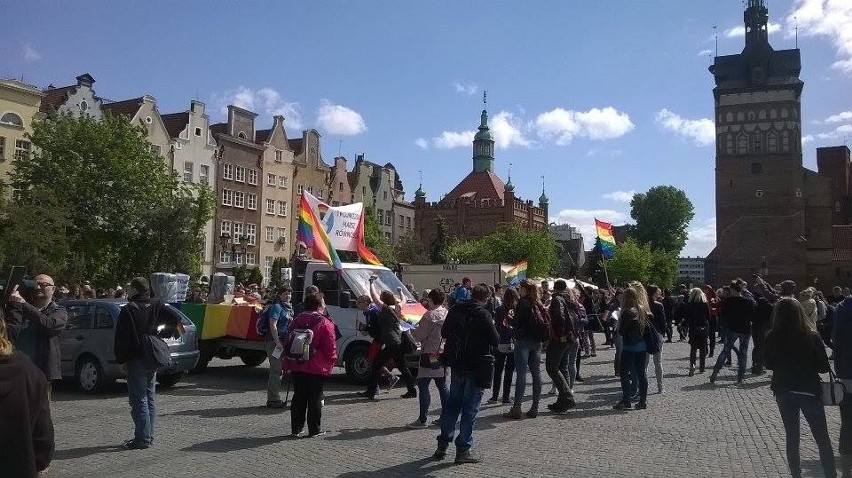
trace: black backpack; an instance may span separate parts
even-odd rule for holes
[[[460,310],[463,306],[461,304],[452,307],[448,313],[444,326],[447,330],[442,357],[442,361],[450,367],[460,365],[466,351],[467,345],[467,327],[471,319],[466,312]]]

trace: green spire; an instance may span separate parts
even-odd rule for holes
[[[549,201],[549,200],[545,193],[545,189],[544,176],[542,176],[542,194],[539,199],[539,201],[540,207],[544,208],[548,205]]]
[[[504,190],[507,192],[514,192],[515,187],[512,183],[511,176],[511,168],[512,164],[510,162],[509,167],[508,177],[508,181],[505,185]]]
[[[483,109],[481,115],[481,122],[473,142],[473,162],[474,172],[493,171],[494,155],[494,141],[488,126],[488,115],[486,109]],[[484,92],[483,102],[486,103],[486,97]]]

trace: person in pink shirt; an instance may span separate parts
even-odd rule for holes
[[[334,324],[323,312],[322,298],[318,295],[308,295],[304,300],[304,311],[295,318],[289,330],[304,329],[311,329],[313,333],[310,359],[302,361],[284,357],[282,364],[283,370],[291,372],[294,393],[291,405],[291,437],[300,438],[307,416],[308,438],[325,435],[326,431],[321,428],[321,420],[324,382],[331,373],[337,358],[337,353]]]

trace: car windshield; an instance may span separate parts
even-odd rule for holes
[[[372,274],[377,274],[376,285],[378,291],[389,290],[399,297],[401,295],[402,300],[407,303],[413,303],[417,302],[409,291],[405,287],[399,279],[391,271],[383,269],[344,269],[344,272],[353,290],[359,295],[369,295],[369,279]]]

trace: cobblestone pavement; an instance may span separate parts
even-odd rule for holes
[[[652,364],[650,368],[648,410],[617,412],[610,408],[620,397],[619,382],[611,375],[613,351],[605,347],[581,366],[585,382],[574,387],[579,407],[565,415],[540,414],[538,418],[511,422],[501,417],[507,406],[484,405],[476,424],[474,453],[484,460],[479,465],[452,465],[453,448],[445,461],[432,461],[437,429],[409,430],[403,426],[416,418],[418,401],[400,399],[400,387],[371,404],[353,395],[360,389],[336,374],[327,385],[323,424],[330,432],[322,438],[292,440],[285,438],[289,431],[289,413],[264,408],[266,367],[246,368],[238,360],[213,362],[207,374],[191,376],[172,389],[159,392],[155,445],[148,450],[122,451],[116,446],[133,434],[124,384],[120,382],[101,395],[83,396],[66,383],[58,388],[53,406],[57,452],[47,476],[135,477],[140,476],[334,476],[349,477],[398,476],[788,476],[784,451],[784,434],[767,375],[747,378],[744,387],[734,386],[735,369],[723,369],[716,386],[708,384],[708,374],[687,377],[688,347],[685,343],[665,344],[663,360],[665,394],[657,395]],[[818,477],[820,468],[815,444],[803,420],[801,454],[806,473]],[[839,414],[837,408],[827,408],[829,429],[835,451],[839,434]],[[549,396],[543,399],[542,410],[555,399]],[[550,389],[550,379],[545,377],[544,393]]]

